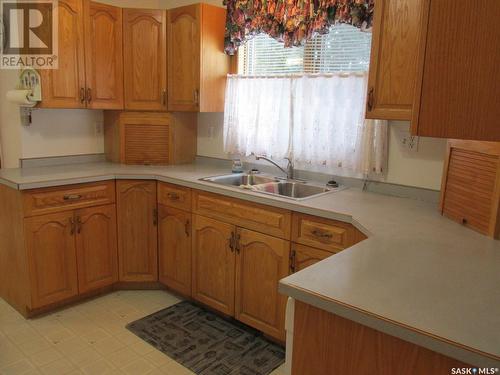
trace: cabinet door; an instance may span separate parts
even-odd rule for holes
[[[125,108],[129,110],[152,110],[161,111],[166,110],[167,69],[166,64],[166,10],[123,9],[123,16],[124,73],[125,101]]]
[[[156,181],[134,180],[123,180],[117,182],[118,242],[119,266],[119,281],[145,282],[158,280],[157,243]]]
[[[73,211],[46,215],[25,219],[25,232],[26,244],[29,266],[33,309],[61,301],[74,296],[78,295],[77,270],[75,239],[74,232],[75,228]]]
[[[297,244],[292,244],[291,257],[290,255],[291,263],[290,268],[291,272],[297,272],[310,266],[316,263],[333,255],[335,253],[327,251],[314,248]]]
[[[110,285],[116,282],[118,278],[116,219],[116,209],[115,205],[106,205],[108,206],[93,207],[79,210],[75,212],[77,229],[76,242],[77,256],[79,292],[82,293]]]
[[[284,326],[286,297],[278,293],[278,286],[279,280],[287,276],[289,272],[289,258],[290,242],[246,229],[238,228],[236,250],[237,254],[236,269],[235,318],[275,338],[284,340]]]
[[[366,118],[378,119],[411,120],[413,103],[417,78],[417,59],[420,31],[420,24],[424,0],[377,0],[377,7],[374,20],[370,66]]]
[[[172,289],[187,296],[191,296],[191,214],[184,211],[160,205],[159,210],[159,277],[160,281]]]
[[[192,275],[192,294],[193,298],[227,315],[234,315],[235,255],[231,240],[232,237],[235,233],[235,227],[232,225],[197,215],[193,215],[193,247],[192,252],[193,260]]]
[[[499,124],[500,110],[500,70],[498,62],[500,61],[500,30],[497,25],[500,14],[500,2],[484,0],[462,0],[459,7],[451,0],[425,0],[426,10],[422,22],[427,26],[423,33],[418,63],[422,76],[415,100],[415,109],[412,121],[412,132],[420,136],[492,141],[500,141],[500,128]],[[455,22],[458,16],[462,21]]]
[[[40,70],[42,81],[42,101],[40,106],[46,108],[85,108],[85,70],[84,47],[84,22],[82,0],[58,0],[58,69],[49,70],[45,69]]]
[[[168,105],[170,111],[198,111],[199,107],[200,71],[200,4],[175,8],[168,12],[168,75],[169,76]]]
[[[88,108],[99,109],[123,109],[123,67],[122,36],[122,9],[117,7],[86,1],[85,34],[86,80],[86,99]]]

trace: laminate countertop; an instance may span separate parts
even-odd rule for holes
[[[479,234],[441,216],[435,205],[421,201],[366,192],[352,188],[301,201],[295,201],[231,187],[222,186],[198,180],[203,177],[228,174],[227,168],[201,164],[162,167],[130,166],[101,162],[36,168],[6,169],[0,171],[0,183],[19,190],[113,179],[154,179],[304,213],[351,223],[367,235],[367,239],[348,249],[281,280],[279,288],[282,293],[309,304],[472,365],[483,367],[500,367],[500,242]]]

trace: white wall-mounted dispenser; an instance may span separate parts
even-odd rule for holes
[[[16,89],[8,91],[6,95],[7,100],[19,106],[20,110],[21,120],[23,125],[31,125],[31,112],[33,107],[42,100],[41,89],[41,78],[39,73],[34,68],[26,68],[21,72],[18,84]]]

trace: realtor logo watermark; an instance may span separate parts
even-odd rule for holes
[[[58,51],[58,0],[0,0],[1,30],[0,40],[1,44],[0,63],[0,69],[23,69],[29,67],[40,69],[58,69],[58,63],[57,55]]]

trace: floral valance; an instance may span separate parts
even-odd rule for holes
[[[225,37],[225,52],[230,55],[234,55],[238,47],[254,35],[265,33],[279,41],[283,41],[286,47],[299,46],[317,34],[328,33],[329,27],[337,23],[346,23],[364,29],[371,28],[375,0],[223,0],[227,8],[227,13]]]

